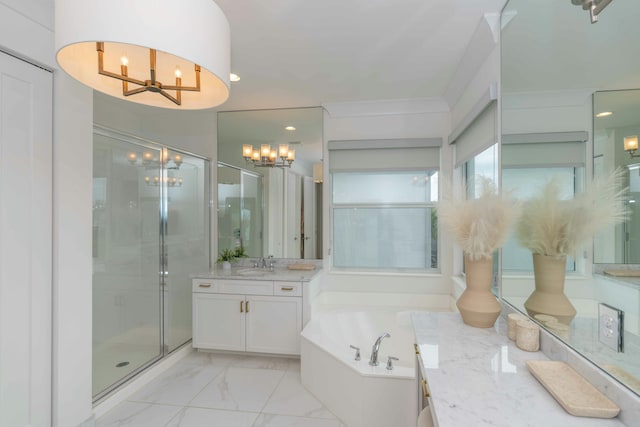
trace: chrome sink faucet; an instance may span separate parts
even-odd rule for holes
[[[275,262],[272,255],[271,256],[270,254],[268,258],[269,262],[267,262],[267,258],[262,257],[258,258],[254,264],[254,268],[260,268],[265,269],[270,268],[272,271],[275,265]]]
[[[385,332],[384,334],[377,338],[372,348],[371,356],[370,358],[369,365],[374,366],[378,366],[379,363],[378,358],[378,354],[381,343],[384,338],[386,338],[391,337],[389,333]]]

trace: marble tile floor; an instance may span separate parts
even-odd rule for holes
[[[193,352],[173,366],[159,377],[97,420],[95,427],[346,427],[303,387],[300,380],[300,361],[295,359],[254,356],[231,355],[201,352]]]

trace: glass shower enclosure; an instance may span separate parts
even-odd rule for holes
[[[94,126],[93,197],[93,398],[98,401],[131,377],[191,340],[191,285],[189,274],[210,269],[210,162],[206,159],[137,137]]]

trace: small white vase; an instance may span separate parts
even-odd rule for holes
[[[231,268],[231,263],[228,261],[223,261],[222,264],[222,269],[225,270],[230,270]]]

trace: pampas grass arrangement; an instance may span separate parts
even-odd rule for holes
[[[573,255],[593,238],[597,232],[607,227],[624,221],[629,213],[625,204],[627,189],[623,186],[625,170],[619,167],[609,176],[595,179],[590,187],[585,192],[578,194],[572,199],[564,200],[560,199],[560,188],[557,177],[552,178],[537,196],[526,201],[523,206],[523,213],[516,227],[516,237],[521,245],[535,254],[557,257]]]
[[[521,206],[510,193],[499,194],[492,179],[480,176],[480,180],[482,189],[479,197],[474,199],[466,199],[466,189],[464,184],[452,189],[450,184],[445,184],[445,194],[437,204],[438,221],[450,231],[463,250],[472,261],[492,258],[495,251],[503,245],[508,235],[509,230],[521,213]]]

